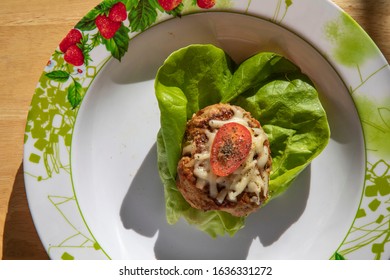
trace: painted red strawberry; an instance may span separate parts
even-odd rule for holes
[[[60,42],[59,47],[62,52],[65,53],[68,48],[73,45],[75,45],[81,42],[82,36],[81,32],[79,30],[75,29],[71,29],[63,40]]]
[[[170,11],[174,9],[181,3],[182,3],[182,0],[158,0],[159,5],[166,11]]]
[[[201,8],[205,9],[209,9],[213,7],[215,5],[216,1],[217,0],[197,0],[197,5]]]
[[[113,21],[116,22],[122,22],[127,19],[127,14],[126,7],[122,2],[118,2],[112,6],[109,12],[108,18]]]
[[[115,22],[109,19],[107,16],[103,15],[99,15],[95,20],[95,23],[101,35],[106,39],[110,39],[113,37],[120,27],[121,26],[121,22]]]
[[[84,57],[83,53],[80,48],[76,45],[71,45],[66,51],[64,56],[64,60],[70,64],[74,65],[75,66],[81,66],[84,62]]]

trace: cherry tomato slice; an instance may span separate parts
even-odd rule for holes
[[[226,176],[234,172],[245,160],[251,150],[252,138],[250,131],[244,126],[238,123],[230,122],[221,126],[215,136],[213,143],[212,143],[210,159],[211,167],[213,173],[218,176]]]

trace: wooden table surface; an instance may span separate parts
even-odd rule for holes
[[[1,0],[0,5],[0,148],[0,259],[49,259],[40,241],[33,224],[27,202],[23,174],[23,147],[24,131],[28,109],[35,87],[47,61],[65,34],[91,9],[98,4],[101,0],[65,0],[61,1],[43,0]],[[333,1],[354,18],[366,31],[376,43],[389,62],[390,60],[390,0],[335,0]]]

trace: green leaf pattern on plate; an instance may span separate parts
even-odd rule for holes
[[[88,250],[96,254],[101,248],[94,238],[90,236],[89,232],[83,228],[80,229],[77,225],[81,223],[76,221],[71,218],[75,216],[71,214],[73,209],[77,209],[75,197],[49,196],[48,198],[50,202],[57,211],[64,221],[68,227],[69,231],[69,235],[65,235],[58,243],[54,244],[50,244],[48,248],[48,253],[62,259],[70,260],[75,259],[75,251],[77,255],[77,250]],[[105,256],[101,253],[102,257]]]
[[[365,247],[370,247],[374,259],[381,259],[384,252],[386,244],[390,242],[390,165],[382,159],[373,164],[368,163],[366,174],[366,186],[364,192],[364,201],[357,212],[356,219],[346,239],[338,250],[337,254],[344,256],[352,253]]]
[[[277,3],[277,5],[272,21],[276,23],[281,24],[286,15],[288,11],[288,10],[293,3],[293,1],[291,0],[278,0]]]
[[[368,74],[362,73],[361,68],[366,63],[378,52],[377,48],[371,40],[361,40],[368,36],[351,17],[344,13],[340,13],[340,17],[324,26],[326,36],[333,46],[333,58],[346,68],[355,68],[358,84],[349,86],[349,91],[354,101],[359,114],[364,132],[366,150],[368,160],[366,164],[365,186],[361,203],[352,226],[344,241],[332,258],[336,259],[343,259],[359,250],[369,250],[374,259],[382,259],[386,244],[390,243],[390,164],[381,157],[389,158],[390,154],[390,147],[389,143],[390,135],[390,98],[388,97],[376,102],[371,100],[368,94],[363,94],[364,86],[367,82],[382,71],[388,71],[390,67],[387,63]]]

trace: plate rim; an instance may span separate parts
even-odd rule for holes
[[[48,77],[47,73],[51,73],[46,70],[55,69],[51,65],[47,65],[44,70],[40,78],[31,102],[26,124],[25,133],[24,156],[23,161],[26,166],[24,169],[27,196],[34,222],[37,228],[38,234],[50,256],[50,241],[48,242],[42,229],[38,227],[36,222],[39,218],[37,212],[33,211],[32,200],[36,199],[33,188],[36,183],[45,181],[49,178],[54,178],[49,175],[47,179],[40,176],[33,175],[29,168],[36,169],[33,165],[38,163],[41,161],[35,156],[40,156],[30,151],[39,150],[45,143],[36,144],[36,141],[33,145],[29,139],[34,138],[32,135],[34,127],[31,127],[30,122],[33,121],[36,116],[37,112],[34,108],[34,103],[43,95],[42,91],[47,94],[47,90],[51,86],[55,87],[60,83],[65,84],[69,88],[73,86],[77,95],[77,80],[74,80],[72,74],[77,75],[77,73],[68,74],[66,81],[66,74],[57,73],[58,77]],[[74,197],[73,196],[73,201],[76,205],[84,225],[89,233],[91,238],[87,238],[88,248],[95,250],[91,256],[87,254],[86,258],[106,258],[110,259],[109,255],[98,243],[89,227],[87,222],[79,206],[75,190],[71,169],[71,141],[72,135],[66,134],[65,132],[64,142],[69,141],[70,142],[64,144],[70,144],[68,153],[69,159],[69,167],[63,166],[64,170],[69,168],[70,182]],[[233,6],[219,8],[219,6],[209,10],[202,10],[197,8],[187,13],[183,13],[182,16],[184,16],[208,12],[224,12],[242,14],[266,20],[259,15],[258,6],[253,7],[254,3],[250,0],[247,1],[246,9],[243,10],[241,6],[239,7],[234,6],[235,4],[239,5],[237,0],[227,1],[233,5]],[[87,74],[90,69],[87,65],[84,69],[85,75],[83,79],[79,84],[82,86],[86,84],[83,94],[86,94],[94,79],[109,60],[113,57],[115,58],[115,54],[110,53],[106,50],[104,50],[105,46],[102,43],[96,46],[101,57],[98,60],[99,64],[91,67],[92,74]],[[352,222],[349,230],[346,234],[344,239],[336,250],[334,255],[329,258],[334,259],[344,259],[345,257],[343,253],[338,253],[346,241],[356,221],[359,217],[359,211],[364,199],[364,193],[368,183],[368,180],[364,180],[362,190],[361,198],[357,212]],[[128,32],[129,39],[132,39],[157,24],[160,24],[176,17],[160,11],[160,17],[143,31],[132,33]],[[294,30],[289,28],[283,21],[285,19],[283,15],[282,20],[278,23],[272,20],[268,20],[292,32],[318,50],[318,47],[310,40]],[[342,81],[348,88],[348,84],[345,80],[344,73],[340,73],[340,64],[328,57],[328,59],[326,59],[335,71],[340,77]],[[50,58],[50,62],[59,64],[66,63],[63,59],[63,54],[59,53],[58,47]],[[321,2],[321,5],[329,5],[338,12],[342,16],[348,15],[334,3],[329,0]],[[358,24],[351,18],[350,19],[357,27],[361,29],[362,38],[367,41],[376,46],[372,40]],[[382,59],[385,63],[382,69],[390,69],[389,65],[380,50],[377,47],[375,57]],[[121,1],[106,0],[102,2],[90,11],[75,27],[77,27],[82,20],[87,18],[90,13],[100,5],[104,3],[116,3]],[[364,143],[365,149],[364,151],[366,160],[365,165],[367,173],[368,167],[368,158],[370,157],[370,153],[367,149],[366,144],[366,137]],[[73,259],[75,256],[65,251],[60,257],[63,259]],[[364,137],[366,132],[361,119],[361,115],[357,107],[358,114]],[[81,99],[76,105],[74,120],[77,118],[78,108],[82,101],[82,96]],[[291,2],[290,6],[299,5],[291,1],[285,1],[286,11],[290,7],[286,4]],[[52,126],[56,128],[54,124],[59,118],[55,119],[57,115],[53,115],[51,120]],[[356,101],[352,93],[350,96],[356,108]],[[46,83],[46,91],[41,89],[42,83]],[[281,0],[268,2],[278,2],[280,6],[283,4]],[[55,168],[59,168],[54,165],[50,168],[54,168],[51,172],[56,172]],[[384,250],[383,253],[387,252],[387,259],[390,254],[388,250]],[[386,167],[389,166],[387,162],[382,159]],[[70,128],[72,133],[74,126]],[[71,66],[72,71],[76,69]],[[72,200],[71,196],[66,198]],[[41,132],[35,132],[36,134],[43,133]],[[58,127],[58,129],[63,129],[63,127]],[[86,34],[92,34],[87,31]],[[130,13],[128,9],[126,13]],[[54,70],[58,72],[62,70]],[[71,107],[76,104],[71,104],[72,106],[67,107]],[[33,179],[36,181],[33,184]],[[67,93],[62,92],[63,95]],[[301,5],[305,5],[303,2]],[[59,87],[59,91],[62,91]]]

